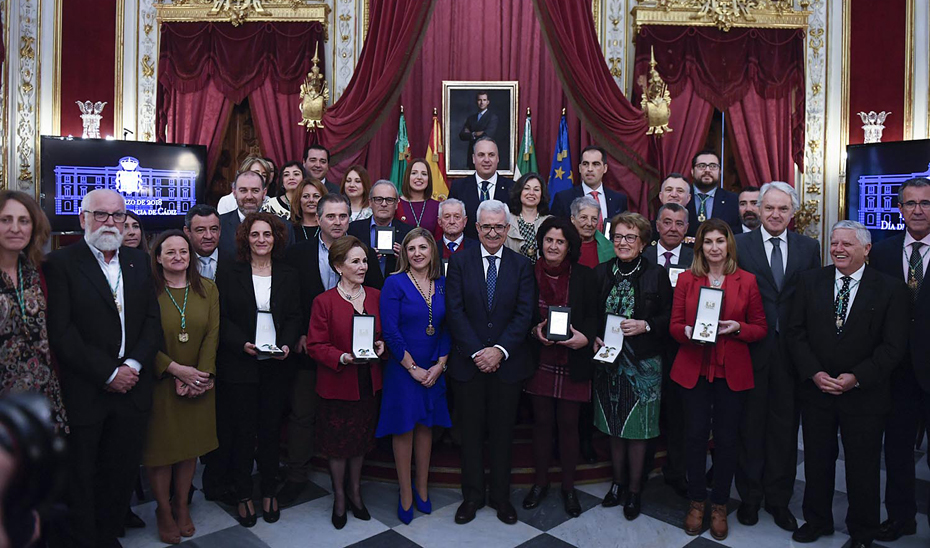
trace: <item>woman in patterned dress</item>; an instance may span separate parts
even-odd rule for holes
[[[439,226],[439,201],[433,198],[433,186],[432,173],[428,163],[422,157],[410,161],[404,176],[397,208],[395,218],[411,226],[424,228],[431,233],[436,241],[441,241],[443,232]]]
[[[509,207],[512,214],[511,222],[505,242],[505,246],[528,258],[532,263],[536,263],[539,252],[537,245],[537,232],[544,221],[550,217],[548,208],[549,200],[548,192],[539,173],[527,173],[514,184],[510,193]]]
[[[613,464],[613,482],[602,503],[605,508],[624,504],[624,515],[630,521],[639,515],[643,472],[648,440],[658,436],[662,371],[661,354],[668,332],[673,294],[669,279],[664,269],[649,261],[641,254],[651,237],[651,225],[642,215],[626,212],[612,218],[611,237],[617,257],[596,267],[596,273],[600,290],[601,334],[607,313],[627,318],[621,323],[624,340],[620,355],[612,365],[598,362],[594,375],[594,395],[595,427],[610,436],[611,453]],[[595,341],[595,352],[604,344],[599,336]]]
[[[42,249],[50,234],[49,222],[37,203],[27,194],[17,191],[2,191],[0,195],[0,395],[23,392],[35,392],[44,395],[50,401],[54,420],[59,431],[67,431],[67,417],[63,406],[60,385],[52,360],[48,340],[44,281],[39,267],[42,257]]]

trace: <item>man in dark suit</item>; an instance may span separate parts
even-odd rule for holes
[[[759,187],[751,186],[747,186],[742,188],[738,196],[738,210],[741,224],[740,229],[736,234],[747,233],[757,228],[761,225],[760,210],[761,200]]]
[[[300,336],[295,352],[298,357],[290,413],[288,417],[288,449],[285,461],[287,467],[285,482],[278,494],[279,504],[286,505],[292,504],[308,485],[311,458],[313,454],[313,442],[317,396],[316,391],[316,365],[306,354],[306,342],[312,304],[318,295],[336,286],[338,277],[329,264],[328,251],[334,241],[346,234],[349,225],[350,211],[349,201],[342,193],[323,195],[317,206],[320,228],[319,237],[303,241],[288,248],[286,260],[297,269],[300,282],[301,323]]]
[[[329,169],[329,153],[328,149],[318,144],[314,144],[305,149],[303,157],[303,164],[305,169],[310,176],[322,182],[329,193],[341,193],[340,185],[327,180],[327,176]]]
[[[459,134],[460,140],[468,142],[468,148],[466,156],[467,165],[467,169],[475,169],[476,162],[473,156],[475,144],[478,139],[485,137],[496,139],[499,122],[499,116],[489,110],[490,101],[488,93],[484,90],[476,92],[476,100],[478,111],[468,117]]]
[[[454,198],[448,198],[439,204],[439,225],[443,232],[443,236],[440,242],[437,242],[441,249],[443,259],[449,259],[452,254],[461,252],[466,249],[479,245],[478,241],[464,237],[464,230],[467,220],[464,203]]]
[[[670,202],[660,207],[657,215],[655,241],[643,251],[644,256],[652,262],[668,269],[669,267],[689,268],[693,260],[693,248],[683,243],[689,227],[687,210],[679,204]]]
[[[898,195],[898,206],[906,227],[905,232],[877,243],[872,250],[870,265],[894,278],[907,282],[913,301],[909,331],[908,355],[891,376],[892,410],[886,423],[884,447],[887,478],[885,494],[885,502],[888,518],[882,525],[877,540],[890,542],[916,532],[916,510],[914,443],[916,438],[918,418],[923,416],[926,424],[930,424],[930,327],[930,288],[922,283],[930,264],[930,179],[916,178],[903,182]]]
[[[498,175],[497,170],[499,163],[498,147],[495,141],[489,137],[483,136],[476,141],[473,156],[476,171],[473,175],[454,181],[450,193],[450,197],[458,199],[465,204],[466,215],[468,219],[475,219],[478,205],[485,200],[494,199],[507,203],[514,180]],[[478,239],[478,233],[473,223],[466,223],[464,234],[467,238]]]
[[[740,456],[735,478],[741,501],[736,517],[743,525],[755,525],[764,497],[766,511],[770,513],[779,527],[792,532],[797,529],[797,521],[788,508],[794,488],[797,465],[797,447],[799,414],[795,404],[796,370],[788,355],[784,337],[788,324],[790,309],[800,273],[821,267],[820,245],[816,240],[788,230],[788,226],[799,205],[799,198],[794,188],[783,182],[771,182],[761,188],[761,227],[751,232],[736,235],[739,267],[755,275],[766,313],[768,332],[764,339],[750,346],[755,387],[748,392],[740,429]]]
[[[349,225],[348,234],[354,236],[370,247],[369,252],[369,268],[363,284],[380,290],[387,276],[396,271],[397,257],[401,251],[401,243],[407,234],[413,227],[396,219],[395,215],[398,204],[398,197],[396,188],[391,181],[383,179],[375,182],[369,193],[370,202],[373,213],[371,219],[361,219],[353,222]],[[393,248],[393,254],[383,255],[374,251],[376,240],[376,227],[393,227],[395,231],[395,242]]]
[[[488,200],[480,206],[477,215],[481,245],[452,256],[449,264],[446,291],[447,319],[454,340],[448,363],[456,401],[462,420],[462,488],[464,501],[456,512],[455,521],[460,524],[469,523],[485,502],[485,486],[483,448],[486,429],[488,433],[490,464],[490,504],[501,521],[508,524],[517,523],[517,513],[509,501],[513,430],[523,382],[533,374],[534,369],[526,343],[534,308],[535,281],[532,266],[525,258],[503,246],[509,222],[508,207],[498,200]]]
[[[610,220],[616,215],[627,210],[628,199],[624,194],[606,188],[603,184],[603,178],[607,171],[606,154],[603,148],[591,144],[582,151],[582,157],[579,167],[579,172],[582,178],[582,184],[557,192],[553,199],[551,214],[569,219],[571,215],[571,204],[577,198],[584,196],[590,196],[598,202],[601,211],[597,229],[603,233],[603,223]]]
[[[192,247],[196,255],[190,259],[197,261],[197,267],[201,276],[211,280],[215,280],[219,257],[218,247],[221,228],[217,210],[212,206],[205,204],[198,204],[190,208],[185,216],[184,234],[190,239]]]
[[[220,215],[219,258],[222,262],[235,261],[237,256],[236,231],[238,227],[248,214],[258,212],[263,204],[267,188],[265,181],[257,172],[247,171],[238,174],[233,184],[233,191],[237,204],[237,210]],[[289,245],[293,244],[295,240],[292,223],[285,222]]]
[[[81,203],[80,223],[85,232],[83,240],[48,255],[45,267],[49,301],[48,320],[49,341],[59,362],[62,396],[69,415],[69,485],[70,529],[61,539],[62,546],[119,547],[117,538],[128,510],[133,486],[141,459],[152,399],[154,358],[163,341],[160,315],[147,255],[136,249],[121,247],[126,211],[123,198],[115,191],[99,189],[88,193]]]
[[[868,548],[880,528],[880,473],[882,438],[886,418],[891,409],[890,377],[905,355],[907,345],[909,296],[905,284],[864,264],[871,247],[871,236],[864,226],[854,221],[839,221],[831,231],[830,249],[834,265],[806,272],[800,276],[791,308],[788,325],[788,347],[801,381],[798,391],[802,417],[806,484],[803,505],[805,523],[791,537],[798,543],[809,543],[834,532],[833,511],[835,464],[838,453],[837,430],[841,433],[844,448],[847,489],[849,504],[846,519],[852,548]]]
[[[742,233],[738,203],[738,195],[723,189],[720,185],[720,179],[721,167],[719,158],[714,151],[703,151],[696,154],[692,160],[692,171],[693,185],[692,198],[687,205],[689,212],[689,224],[695,231],[703,221],[709,218],[718,218],[729,224],[735,234]]]

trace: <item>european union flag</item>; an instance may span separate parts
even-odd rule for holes
[[[572,164],[569,145],[567,123],[564,113],[561,118],[558,135],[552,160],[548,183],[548,188],[550,199],[550,207],[557,192],[573,187]]]

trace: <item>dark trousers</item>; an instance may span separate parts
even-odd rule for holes
[[[892,408],[885,425],[884,449],[886,469],[885,505],[889,519],[908,521],[916,518],[915,467],[914,451],[919,418],[923,417],[926,423],[930,426],[930,393],[923,391],[918,383],[909,356],[906,362],[894,370],[891,378]]]
[[[663,390],[661,402],[661,430],[664,434],[667,446],[666,464],[663,470],[664,479],[669,482],[677,482],[684,481],[686,476],[685,414],[684,402],[682,393],[683,389],[668,378],[668,371],[663,380]],[[650,461],[655,451],[653,447],[647,453],[647,462]],[[647,465],[646,474],[650,471],[651,465]],[[654,439],[649,442],[654,444]],[[669,365],[672,360],[668,360]]]
[[[867,543],[874,539],[880,524],[880,466],[883,430],[886,419],[886,415],[850,415],[832,408],[824,408],[802,401],[802,425],[805,457],[804,461],[806,482],[803,503],[803,516],[805,521],[816,527],[832,527],[835,468],[838,455],[837,431],[839,430],[844,448],[848,501],[846,524],[851,538]]]
[[[457,408],[461,419],[462,447],[462,492],[465,500],[481,503],[485,502],[485,481],[483,452],[485,431],[488,435],[490,469],[490,499],[495,502],[509,502],[513,431],[523,383],[505,383],[494,373],[477,373],[469,381],[453,383]]]
[[[219,444],[217,459],[220,465],[218,472],[225,470],[239,500],[251,499],[253,490],[252,475],[253,458],[258,464],[258,469],[261,476],[261,493],[263,497],[272,497],[278,488],[276,479],[280,453],[280,433],[282,420],[290,392],[292,375],[277,367],[287,367],[277,363],[266,366],[262,365],[259,383],[219,383],[217,387],[217,416],[224,416],[217,431]]]
[[[707,444],[713,422],[714,454],[714,484],[710,501],[715,504],[727,504],[729,497],[730,489],[738,460],[738,433],[740,417],[745,398],[745,392],[735,392],[729,389],[725,379],[716,379],[711,383],[701,376],[693,389],[681,389],[686,419],[686,461],[689,497],[695,501],[704,501],[707,497],[706,466]]]
[[[318,396],[316,392],[316,379],[317,373],[315,368],[303,368],[297,370],[293,383],[293,391],[287,429],[287,481],[299,483],[309,481],[310,462],[313,455],[315,421]]]
[[[116,539],[129,507],[133,489],[141,461],[149,414],[138,410],[127,394],[108,394],[106,404],[109,409],[103,421],[88,425],[71,424],[67,439],[69,470],[67,493],[70,515],[68,537],[64,545],[94,547],[111,545]]]
[[[754,371],[754,388],[748,392],[740,429],[740,450],[735,482],[742,502],[760,506],[764,497],[766,506],[775,507],[787,507],[793,493],[797,467],[797,444],[800,414],[795,398],[795,376],[785,351],[779,346],[767,365],[759,370]]]

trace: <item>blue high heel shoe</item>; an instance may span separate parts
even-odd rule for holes
[[[413,505],[406,510],[403,509],[402,502],[400,495],[398,497],[398,517],[404,524],[409,525],[413,518]]]
[[[412,484],[412,489],[414,496],[414,500],[417,510],[424,514],[431,514],[431,502],[428,496],[425,501],[421,501],[417,490],[415,484]]]

